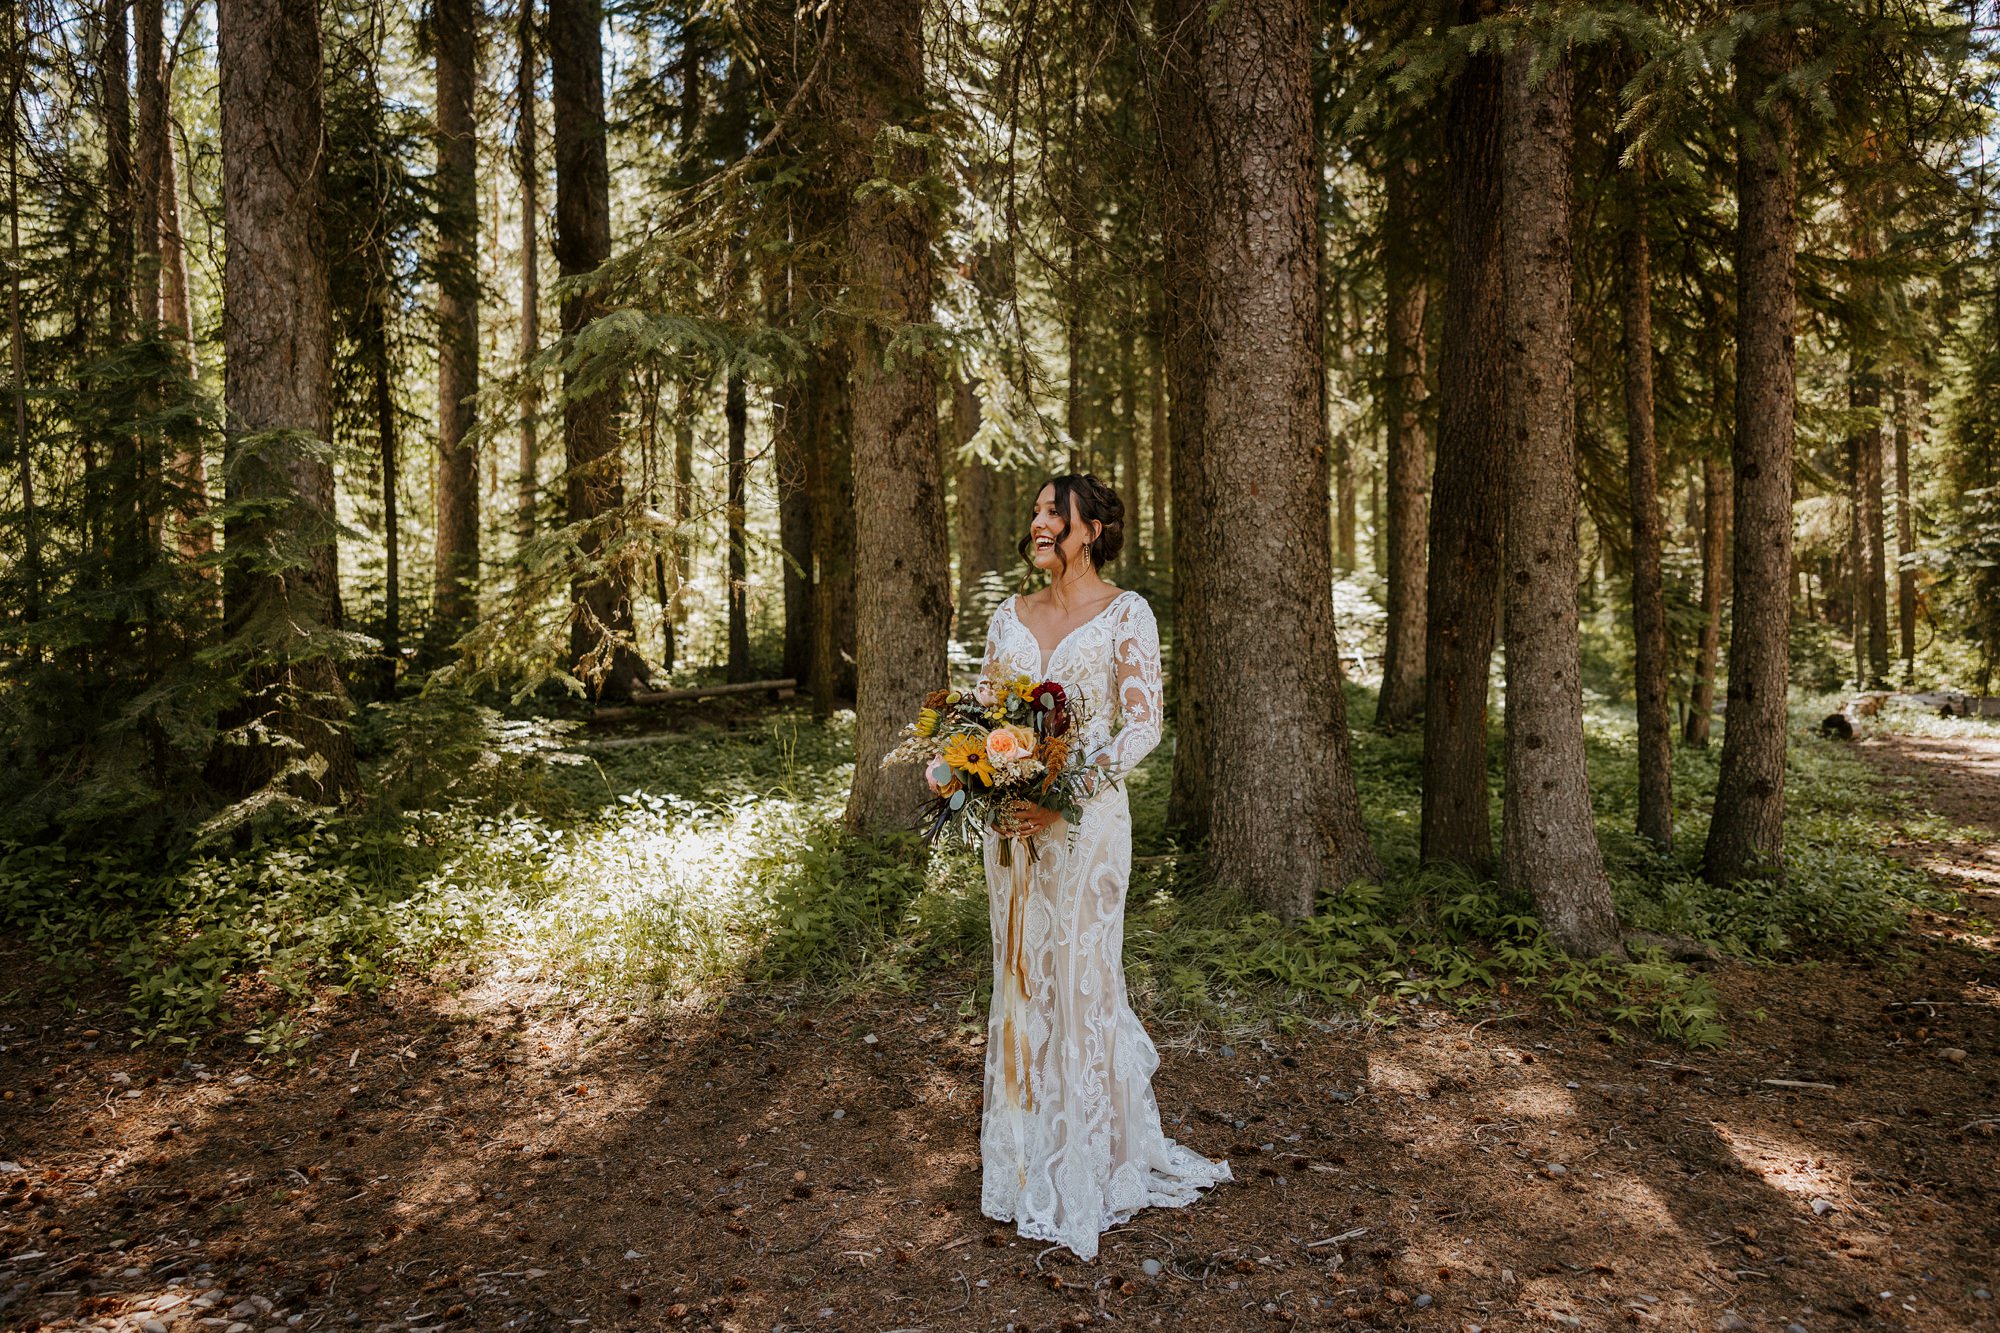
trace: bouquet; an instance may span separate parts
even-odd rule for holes
[[[1087,758],[1077,753],[1087,712],[1080,699],[1054,680],[1036,681],[1025,675],[1005,680],[983,680],[975,690],[939,689],[926,696],[915,720],[907,725],[905,738],[882,759],[883,765],[921,761],[932,796],[924,804],[919,830],[933,843],[950,826],[970,840],[976,827],[993,823],[1009,803],[1020,798],[1052,811],[1076,825],[1088,789]],[[1000,842],[1000,862],[1010,864],[1009,840]]]

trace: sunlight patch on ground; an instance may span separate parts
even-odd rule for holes
[[[1631,1142],[1594,1124],[1578,1101],[1585,1092],[1509,1047],[1481,1048],[1476,1058],[1448,1053],[1435,1044],[1370,1059],[1370,1089],[1396,1110],[1382,1127],[1389,1140],[1403,1142],[1416,1162],[1443,1172],[1440,1177],[1411,1176],[1429,1191],[1425,1207],[1408,1212],[1400,1273],[1420,1284],[1449,1282],[1445,1274],[1478,1275],[1510,1292],[1510,1304],[1533,1319],[1576,1327],[1605,1327],[1607,1321],[1692,1327],[1699,1308],[1688,1292],[1628,1270],[1631,1253],[1666,1254],[1689,1271],[1711,1266],[1706,1247],[1686,1230],[1670,1199],[1642,1175],[1644,1160],[1630,1157]],[[1542,1267],[1535,1254],[1553,1238],[1570,1258],[1561,1271]],[[1459,1228],[1492,1238],[1494,1223],[1503,1223],[1494,1241],[1472,1246]]]
[[[1831,1209],[1849,1210],[1856,1206],[1848,1187],[1858,1168],[1855,1163],[1827,1151],[1824,1145],[1773,1133],[1765,1126],[1738,1129],[1721,1120],[1711,1123],[1718,1141],[1755,1177],[1794,1200],[1804,1218],[1813,1219]],[[1823,1206],[1816,1212],[1813,1201],[1822,1200]]]
[[[515,889],[492,923],[492,935],[517,968],[561,974],[592,988],[630,992],[651,1000],[714,984],[732,974],[756,937],[767,910],[760,879],[772,857],[785,857],[823,813],[814,803],[775,797],[742,800],[719,810],[649,793],[627,794],[605,817],[574,828],[556,830],[526,819],[492,827],[476,854],[478,865],[452,867],[455,874],[486,872]]]

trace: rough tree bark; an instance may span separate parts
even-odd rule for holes
[[[838,343],[819,348],[806,373],[805,397],[808,403],[811,438],[807,451],[810,487],[814,496],[814,633],[808,682],[816,715],[824,717],[857,697],[856,596],[857,554],[853,428],[848,349]]]
[[[1857,431],[1854,440],[1856,518],[1860,540],[1857,576],[1861,581],[1858,615],[1864,630],[1867,688],[1886,689],[1889,661],[1886,541],[1883,484],[1882,422],[1873,419]],[[1879,378],[1870,372],[1856,385],[1852,402],[1857,407],[1880,408],[1882,396]]]
[[[726,476],[725,533],[727,585],[727,629],[728,641],[725,677],[730,683],[751,680],[747,611],[748,543],[746,522],[747,476],[747,388],[741,372],[731,369],[725,377]]]
[[[136,258],[135,217],[144,218],[136,207],[130,95],[130,29],[126,0],[111,0],[105,7],[99,74],[102,83],[101,110],[105,139],[105,207],[112,293],[109,315],[111,340],[122,343],[130,329],[136,312],[142,327],[147,323],[143,311],[135,311],[134,266]]]
[[[478,388],[479,322],[476,258],[478,239],[477,143],[474,100],[477,77],[477,0],[434,0],[431,28],[435,48],[438,226],[435,260],[438,272],[438,464],[435,486],[436,559],[431,636],[441,649],[469,627],[475,617],[480,535],[475,396]]]
[[[225,589],[226,631],[249,666],[244,722],[258,721],[291,743],[243,746],[227,764],[240,790],[253,791],[275,779],[296,796],[328,800],[351,790],[358,779],[346,719],[348,699],[329,638],[340,622],[335,559],[334,476],[323,446],[331,430],[331,332],[325,235],[321,219],[324,162],[320,38],[316,8],[271,0],[220,0],[218,26],[225,259],[224,347],[227,472],[233,513],[225,536],[232,560]]]
[[[1578,511],[1571,324],[1572,258],[1569,208],[1572,141],[1572,80],[1566,51],[1538,76],[1534,65],[1548,58],[1542,41],[1522,38],[1505,59],[1502,226],[1510,477],[1505,518],[1505,778],[1502,827],[1502,873],[1509,886],[1532,893],[1545,931],[1558,945],[1575,954],[1594,955],[1617,949],[1618,934],[1590,802],[1582,717],[1578,607]]]
[[[1703,618],[1698,638],[1684,739],[1689,746],[1707,747],[1710,738],[1722,623],[1722,610],[1726,597],[1728,562],[1728,531],[1729,479],[1723,463],[1710,455],[1702,458],[1702,566],[1701,601]]]
[[[677,384],[674,424],[673,536],[670,540],[666,572],[671,571],[671,581],[662,578],[662,670],[671,672],[679,661],[679,625],[684,612],[684,600],[693,578],[694,541],[692,536],[694,419],[697,413],[701,382],[691,376],[681,378]]]
[[[1638,833],[1662,851],[1671,848],[1673,835],[1671,713],[1668,692],[1667,638],[1662,570],[1663,530],[1659,499],[1658,447],[1655,430],[1648,190],[1647,168],[1642,156],[1628,181],[1629,211],[1621,237],[1621,322],[1630,506],[1638,758]]]
[[[1506,484],[1504,419],[1505,389],[1501,364],[1502,294],[1499,217],[1494,202],[1501,194],[1500,61],[1488,53],[1469,58],[1452,91],[1445,124],[1449,244],[1440,351],[1437,441],[1429,539],[1421,857],[1484,869],[1491,861],[1491,825],[1487,778],[1489,673],[1494,642]],[[1476,21],[1487,12],[1482,0],[1461,0],[1460,21]]]
[[[789,382],[775,387],[772,394],[774,484],[777,491],[785,623],[781,675],[804,683],[809,677],[815,614],[811,586],[814,495],[809,488],[805,451],[809,443],[802,429],[802,410]],[[788,294],[781,318],[789,322],[795,307],[795,298]],[[787,270],[779,279],[789,293],[798,280]]]
[[[857,317],[851,327],[853,467],[855,505],[857,690],[854,776],[844,817],[849,827],[874,833],[909,827],[925,789],[914,765],[883,769],[879,763],[925,694],[944,679],[951,604],[935,368],[927,356],[906,346],[890,357],[889,342],[910,326],[933,318],[932,221],[923,203],[882,190],[855,201],[853,191],[870,178],[908,183],[926,169],[923,150],[905,144],[877,151],[879,132],[923,115],[926,99],[921,0],[860,0],[847,10],[840,78],[843,183],[852,202],[846,245],[849,302]]]
[[[1214,875],[1284,917],[1308,915],[1320,890],[1375,874],[1378,864],[1361,822],[1339,680],[1331,595],[1331,531],[1309,33],[1307,0],[1248,0],[1216,10],[1201,0],[1169,0],[1160,16],[1167,220],[1168,372],[1173,394],[1174,555],[1179,698],[1177,744],[1197,761],[1190,775],[1176,753],[1176,795],[1193,806]]]
[[[1355,436],[1360,427],[1359,420],[1351,420],[1340,431],[1330,431],[1333,478],[1333,557],[1336,569],[1345,575],[1357,568],[1358,542],[1358,496]],[[1349,336],[1347,328],[1360,329],[1360,317],[1349,319],[1344,311],[1347,303],[1344,291],[1328,291],[1322,286],[1321,304],[1330,305],[1336,312],[1329,334],[1337,340],[1335,353],[1342,383],[1351,383],[1355,377],[1354,365],[1359,334]],[[1321,268],[1326,266],[1324,243],[1322,239]],[[1330,411],[1331,397],[1323,405],[1323,411]],[[1323,215],[1330,215],[1330,208],[1322,207]]]
[[[1134,583],[1143,577],[1147,558],[1145,535],[1140,517],[1143,502],[1142,487],[1140,420],[1138,401],[1140,390],[1140,371],[1134,315],[1127,318],[1120,332],[1120,394],[1119,439],[1122,449],[1119,485],[1120,497],[1125,507],[1124,530],[1125,542],[1118,567],[1125,582]]]
[[[8,87],[6,129],[8,177],[9,263],[8,267],[10,360],[13,440],[16,468],[16,481],[21,499],[21,519],[25,581],[23,619],[30,624],[39,619],[42,576],[35,487],[28,428],[24,317],[22,305],[20,213],[20,128],[23,123],[22,92],[27,40],[19,4],[8,7]],[[35,660],[39,660],[39,649],[31,649]]]
[[[997,545],[992,465],[982,458],[968,457],[962,452],[980,428],[982,411],[977,386],[962,373],[954,377],[951,408],[951,436],[954,448],[956,530],[958,535],[959,566],[957,632],[962,639],[970,636],[966,615],[983,576],[994,571]]]
[[[162,275],[159,224],[162,208],[162,149],[168,138],[162,0],[138,0],[133,6],[133,43],[136,53],[136,144],[124,144],[125,169],[132,184],[131,240],[137,244],[134,256],[134,308],[141,328],[151,331],[161,320]]]
[[[1377,526],[1383,535],[1377,546],[1386,554],[1387,623],[1385,658],[1375,726],[1391,732],[1416,720],[1424,699],[1430,462],[1421,413],[1426,396],[1424,322],[1429,287],[1408,238],[1414,223],[1414,183],[1410,169],[1396,162],[1386,170],[1385,309],[1386,522]]]
[[[1908,557],[1914,549],[1915,527],[1909,471],[1912,446],[1921,438],[1928,388],[1926,380],[1905,374],[1899,380],[1895,411],[1894,463],[1897,498],[1898,560],[1897,578],[1898,632],[1902,683],[1906,688],[1914,685],[1915,624],[1917,603],[1916,572]]]
[[[600,0],[549,0],[546,25],[553,89],[553,133],[557,183],[555,250],[560,275],[576,279],[594,273],[609,255],[610,228],[603,92]],[[623,506],[623,477],[617,425],[618,390],[607,387],[587,396],[568,398],[564,411],[567,518],[585,527],[578,543],[586,560],[595,563],[605,544],[605,526]],[[573,670],[603,698],[624,699],[645,680],[645,666],[631,644],[633,616],[625,575],[616,567],[581,570],[572,581],[571,657]],[[560,321],[565,337],[577,335],[601,312],[598,297],[588,286],[576,286],[564,296]],[[574,370],[565,374],[565,388],[573,388],[580,376]]]
[[[139,48],[138,58],[157,66],[161,112],[157,117],[142,118],[150,128],[157,121],[158,142],[137,144],[137,152],[152,154],[157,160],[157,212],[154,248],[159,257],[162,331],[187,383],[192,386],[198,375],[194,329],[171,116],[172,73],[157,12],[140,25],[140,35],[157,46]],[[183,560],[192,563],[208,560],[215,550],[214,532],[208,520],[210,506],[205,452],[201,432],[179,429],[170,436],[169,445],[173,452],[168,479],[173,489],[178,520],[177,547]],[[157,11],[159,0],[141,0],[141,8]],[[214,615],[213,595],[206,599]]]
[[[1792,529],[1793,457],[1795,425],[1796,182],[1792,107],[1780,96],[1759,104],[1795,61],[1795,39],[1789,27],[1767,26],[1747,35],[1737,49],[1735,74],[1738,118],[1737,339],[1733,589],[1724,747],[1702,871],[1711,882],[1723,886],[1745,876],[1782,874]]]
[[[384,694],[393,694],[401,650],[399,471],[399,450],[393,380],[394,368],[388,342],[386,274],[379,267],[368,303],[360,353],[370,368],[383,506],[384,572],[385,585],[383,630]]]
[[[525,367],[539,352],[540,332],[539,243],[538,79],[534,27],[534,0],[521,0],[516,22],[518,61],[515,93],[517,122],[517,172],[521,192],[519,345],[521,362]],[[540,378],[531,376],[524,386],[519,427],[515,526],[517,553],[533,538],[538,495]]]
[[[1164,318],[1158,295],[1154,295],[1149,309],[1148,368],[1148,498],[1150,506],[1149,548],[1159,557],[1168,549],[1168,529],[1170,433],[1166,385]]]

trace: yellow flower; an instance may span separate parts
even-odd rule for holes
[[[936,708],[924,707],[919,710],[913,729],[913,734],[919,737],[930,737],[935,733],[940,717]]]
[[[961,734],[952,736],[945,742],[944,757],[954,770],[978,777],[984,785],[991,786],[994,779],[993,770],[982,739]]]

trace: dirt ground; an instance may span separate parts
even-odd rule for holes
[[[412,980],[382,1002],[344,1003],[326,1014],[310,1068],[273,1071],[227,1049],[125,1051],[99,1035],[120,1022],[110,994],[80,994],[67,1014],[30,959],[0,947],[5,989],[22,988],[0,1015],[0,1326],[19,1329],[523,1329],[932,1330],[1135,1328],[1949,1330],[2000,1327],[2000,860],[1971,841],[1907,849],[1966,898],[1967,912],[1926,916],[1898,958],[1787,969],[1717,968],[1734,1035],[1725,1051],[1695,1055],[1527,1014],[1464,1018],[1412,1008],[1394,1028],[1320,1024],[1298,1039],[1195,1040],[1154,1026],[1165,1057],[1156,1087],[1173,1136],[1232,1162],[1237,1177],[1188,1210],[1149,1212],[1109,1234],[1089,1265],[979,1216],[977,1138],[982,1036],[958,1015],[973,974],[935,976],[917,995],[804,1011],[746,995],[717,1012],[646,1018],[559,1003],[533,979],[502,970],[466,976],[456,994]],[[2000,763],[1937,781],[1939,741],[1865,744],[1863,751],[1946,812],[2000,820]]]

